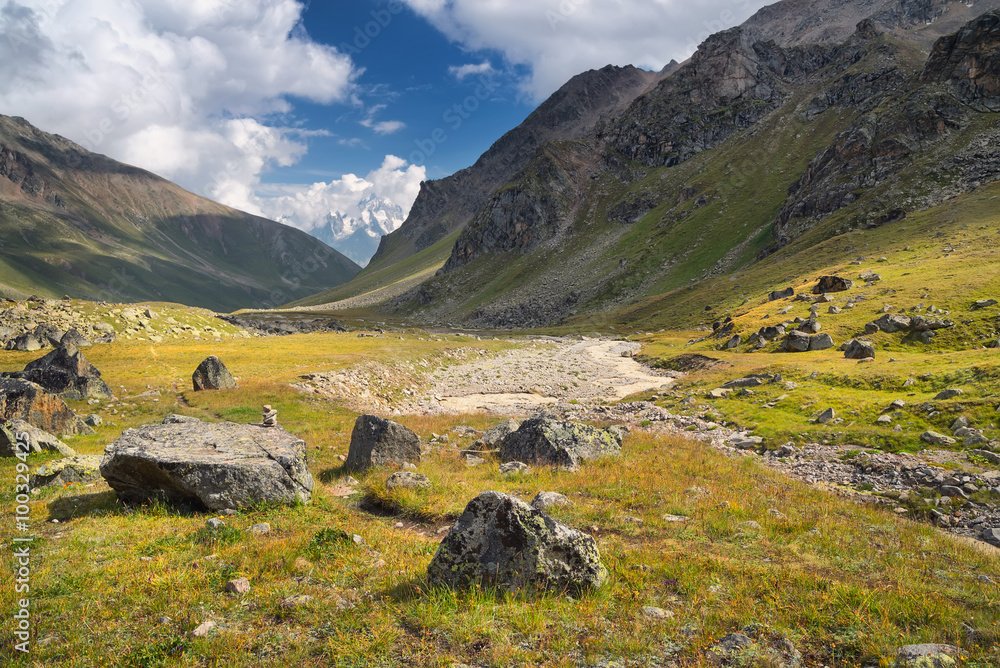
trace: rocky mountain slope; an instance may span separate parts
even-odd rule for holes
[[[24,119],[0,116],[0,295],[19,298],[31,293],[54,297],[66,295],[94,300],[131,301],[171,301],[226,311],[255,306],[274,306],[350,280],[361,267],[304,232],[211,202],[150,173],[89,152],[66,139],[37,130]]]
[[[993,3],[930,3],[930,25],[913,3],[845,3],[842,11],[870,12],[844,41],[792,43],[817,34],[801,27],[824,18],[790,0],[762,13],[743,26],[713,35],[686,64],[578,138],[544,143],[514,178],[494,191],[487,202],[455,236],[442,269],[406,293],[391,295],[388,310],[433,322],[458,322],[481,327],[523,327],[554,324],[581,315],[610,311],[663,294],[661,305],[673,304],[686,291],[699,291],[718,277],[731,276],[796,255],[807,257],[820,242],[866,228],[891,225],[1000,178],[1000,149],[996,132],[997,12],[986,12],[926,49],[927,37],[957,17]],[[780,39],[763,39],[770,30]]]
[[[444,179],[425,182],[404,224],[398,231],[385,237],[371,263],[372,268],[383,267],[425,249],[462,228],[487,201],[492,191],[507,182],[532,158],[537,148],[551,141],[576,138],[587,134],[596,122],[624,106],[658,79],[677,66],[672,62],[660,73],[647,72],[633,67],[607,67],[577,75],[535,110],[521,125],[504,135],[472,166]]]

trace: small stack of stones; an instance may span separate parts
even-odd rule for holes
[[[271,405],[263,405],[262,426],[265,427],[277,427],[277,410],[272,409]]]

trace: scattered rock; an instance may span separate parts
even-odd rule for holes
[[[939,392],[934,398],[935,401],[940,401],[947,400],[955,398],[964,394],[964,390],[957,388],[953,388]]]
[[[510,475],[521,474],[525,475],[531,472],[531,467],[519,461],[512,461],[500,465],[499,472],[502,475]]]
[[[71,345],[79,348],[93,346],[92,342],[85,337],[75,328],[71,328],[60,339],[59,344],[64,346]]]
[[[887,333],[895,333],[903,331],[908,331],[911,327],[911,318],[903,315],[893,314],[885,314],[873,322],[880,331]]]
[[[874,343],[865,339],[858,339],[849,341],[844,352],[846,359],[863,359],[874,358],[875,354],[875,350]]]
[[[811,343],[811,337],[806,333],[798,330],[794,330],[788,334],[784,347],[787,352],[805,352],[809,350]]]
[[[46,452],[56,452],[65,457],[75,457],[77,452],[54,436],[20,419],[9,422],[3,422],[0,426],[0,457],[14,457],[18,451],[17,444],[19,434],[22,442],[27,441],[29,452],[35,453]]]
[[[571,505],[571,501],[564,495],[556,492],[543,492],[538,493],[534,498],[530,505],[537,510],[544,511],[553,507]]]
[[[249,530],[252,535],[265,535],[271,533],[271,528],[270,523],[264,522],[252,525]]]
[[[580,462],[618,454],[622,445],[622,430],[614,428],[601,429],[589,425],[559,420],[544,413],[525,420],[516,431],[508,435],[501,441],[498,452],[500,459],[505,462],[516,461],[534,464],[576,467]]]
[[[232,509],[260,503],[308,503],[311,499],[314,483],[306,464],[305,442],[282,429],[230,423],[217,424],[188,420],[125,430],[121,437],[106,448],[101,474],[122,499],[128,501],[145,501],[159,498],[178,503],[193,503],[213,510]]]
[[[1000,548],[1000,527],[996,528],[988,528],[984,530],[981,535],[982,540],[996,547]]]
[[[936,644],[920,644],[900,647],[897,651],[897,658],[892,668],[948,668],[958,665],[955,657],[959,656],[958,648],[950,645]]]
[[[361,415],[356,421],[353,429],[349,451],[344,467],[345,471],[354,472],[358,471],[363,472],[373,467],[390,465],[401,466],[405,463],[419,462],[421,457],[420,440],[416,433],[401,424],[382,418],[370,415]]]
[[[192,375],[193,389],[197,391],[214,390],[237,389],[238,385],[232,375],[220,359],[213,355],[202,361]]]
[[[391,492],[397,489],[427,489],[431,487],[431,480],[425,475],[408,471],[397,471],[388,478],[385,484],[387,491]]]
[[[833,408],[828,408],[820,414],[816,421],[820,424],[827,424],[832,421],[836,418],[836,414]]]
[[[480,451],[491,450],[495,450],[504,438],[518,429],[520,425],[518,421],[509,418],[487,430],[473,445],[470,449]]]
[[[74,456],[47,463],[37,468],[31,473],[30,486],[36,488],[51,486],[61,487],[70,484],[80,484],[101,481],[100,465],[103,458],[99,455],[85,455],[83,456]]]
[[[812,290],[813,294],[821,295],[827,293],[833,293],[846,291],[852,288],[855,284],[851,280],[836,276],[821,276],[818,283]]]
[[[465,458],[465,462],[467,467],[474,467],[483,465],[486,463],[486,459],[471,454],[467,454]]]
[[[226,526],[226,523],[222,520],[218,518],[209,518],[206,522],[206,526],[210,529],[216,530]]]
[[[281,599],[280,606],[285,609],[294,609],[307,606],[313,602],[314,598],[308,595],[294,595]]]
[[[831,336],[826,333],[821,333],[810,338],[809,347],[809,351],[818,351],[827,350],[833,348],[835,344]]]
[[[952,445],[956,443],[956,440],[948,436],[929,430],[923,433],[920,438],[925,442],[932,445]]]
[[[974,456],[979,457],[994,465],[1000,465],[1000,454],[999,454],[986,450],[975,449],[977,450],[972,450],[968,453],[969,457]]]
[[[982,309],[989,308],[998,304],[998,301],[994,299],[981,299],[976,301],[972,304],[971,310],[977,310]]]
[[[216,628],[216,623],[213,621],[206,621],[195,628],[192,632],[192,636],[199,638],[207,637],[212,630]]]
[[[772,291],[768,296],[768,301],[775,301],[786,298],[795,296],[794,288],[788,287],[787,289],[781,290]]]
[[[601,561],[596,542],[592,537],[558,522],[514,497],[488,490],[473,499],[443,541],[428,568],[428,580],[433,585],[465,587],[481,581],[511,590],[534,587],[560,591],[573,591],[601,587],[610,575]]]
[[[669,619],[675,616],[674,612],[657,607],[651,606],[645,606],[642,610],[642,614],[645,618],[656,621],[661,621]]]
[[[244,577],[230,580],[225,584],[225,591],[228,593],[238,595],[243,595],[249,593],[251,587],[248,579]]]

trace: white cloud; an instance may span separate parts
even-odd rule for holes
[[[286,185],[270,186],[267,198],[255,196],[245,204],[255,209],[261,214],[307,231],[325,224],[330,213],[340,213],[349,218],[359,216],[358,202],[373,193],[402,207],[404,216],[408,213],[419,192],[420,183],[427,177],[424,166],[411,165],[399,157],[387,154],[381,166],[362,177],[352,174],[347,174],[328,183],[316,183],[308,186],[300,185]]]
[[[350,102],[358,72],[349,57],[310,39],[299,25],[304,6],[294,0],[7,0],[0,15],[0,113],[23,116],[43,130],[59,133],[95,151],[152,170],[196,192],[235,205],[249,201],[262,173],[271,167],[292,165],[306,153],[306,132],[284,127],[273,119],[292,110],[291,98],[300,97],[319,103]]]
[[[541,101],[577,73],[609,64],[622,65],[630,64],[650,69],[660,69],[672,59],[681,61],[689,57],[698,44],[712,33],[740,23],[772,0],[700,0],[696,3],[673,0],[507,0],[503,1],[463,0],[403,0],[415,11],[426,18],[449,38],[470,51],[493,50],[501,52],[510,63],[529,67],[530,75],[522,83],[523,91],[536,101]]]
[[[455,77],[458,81],[462,81],[468,77],[474,75],[485,75],[495,73],[494,69],[489,61],[484,61],[479,64],[466,64],[459,66],[450,66],[448,69],[449,74]]]
[[[406,124],[401,121],[375,121],[374,118],[377,114],[388,107],[383,104],[373,105],[367,112],[366,116],[363,120],[359,121],[359,124],[374,131],[380,135],[388,135],[399,131],[405,128]]]

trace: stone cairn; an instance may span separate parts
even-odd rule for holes
[[[263,405],[262,424],[263,427],[278,427],[277,418],[277,410],[273,409],[271,405]]]

